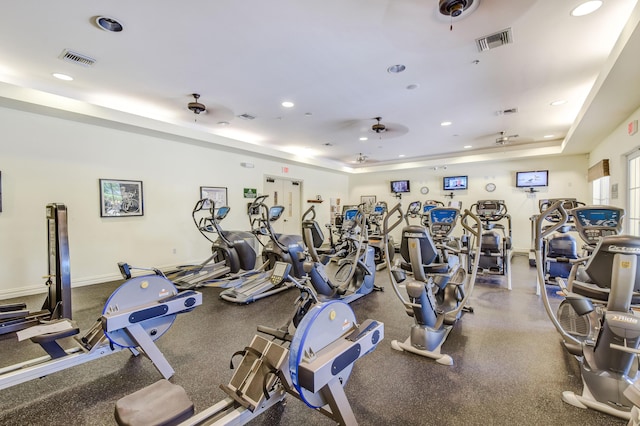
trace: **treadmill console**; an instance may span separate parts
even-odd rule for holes
[[[624,215],[624,210],[619,208],[606,206],[596,206],[594,207],[579,207],[571,210],[570,214],[573,216],[576,228],[585,242],[590,245],[594,245],[603,237],[610,235],[616,235],[620,233],[622,228],[622,219]]]
[[[270,282],[275,286],[281,284],[288,277],[292,267],[292,265],[288,263],[284,262],[275,262],[274,266],[271,273]]]

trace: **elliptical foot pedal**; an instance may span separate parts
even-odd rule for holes
[[[181,386],[173,384],[163,379],[118,400],[115,409],[115,418],[118,425],[123,426],[145,426],[150,425],[167,426],[179,424],[194,415],[194,406]]]

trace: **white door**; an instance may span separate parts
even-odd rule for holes
[[[274,230],[278,233],[297,235],[301,235],[301,212],[302,182],[300,181],[271,177],[266,177],[264,181],[264,194],[269,195],[265,202],[266,206],[281,205],[285,207],[282,217],[278,220],[272,223]]]

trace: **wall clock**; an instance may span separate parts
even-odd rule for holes
[[[425,186],[422,186],[420,190],[421,194],[425,195],[429,193],[429,188]]]
[[[496,187],[497,186],[493,183],[488,183],[487,185],[486,183],[485,189],[487,192],[491,192],[495,191]]]

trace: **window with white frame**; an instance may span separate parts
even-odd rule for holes
[[[609,204],[610,200],[609,176],[605,176],[600,178],[593,181],[592,184],[593,194],[592,201],[594,205],[605,205]]]
[[[632,235],[640,236],[640,152],[635,152],[628,156],[628,184],[627,215],[628,232]]]

